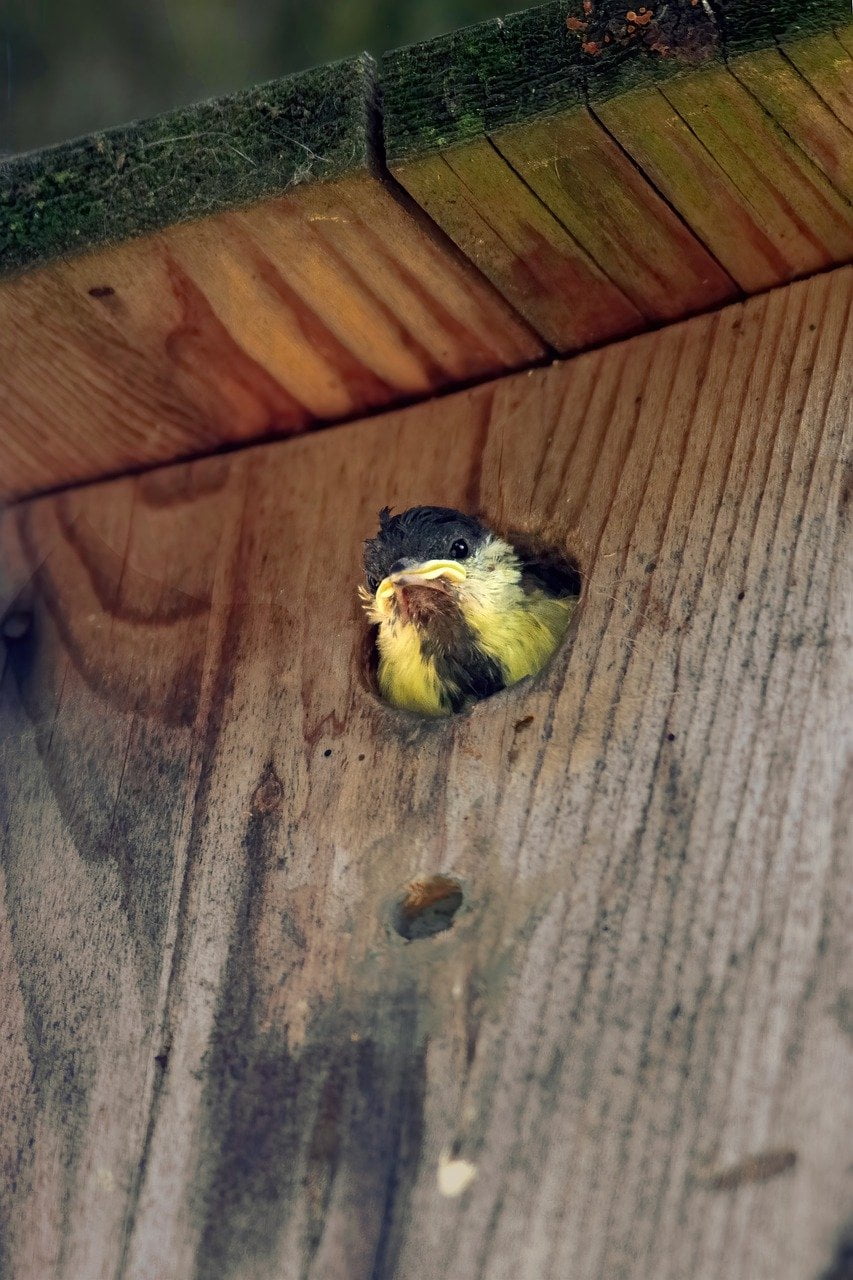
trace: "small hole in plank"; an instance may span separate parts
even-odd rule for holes
[[[452,928],[456,915],[464,900],[462,885],[456,878],[441,874],[415,878],[399,897],[393,909],[392,921],[395,931],[407,941],[423,940]]]
[[[24,638],[30,630],[32,623],[32,614],[26,611],[14,610],[7,613],[0,623],[0,629],[5,640],[16,641]]]

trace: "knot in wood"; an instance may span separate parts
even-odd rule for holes
[[[281,808],[283,796],[283,786],[272,765],[268,765],[252,796],[251,803],[252,812],[258,814],[267,814],[278,812]]]

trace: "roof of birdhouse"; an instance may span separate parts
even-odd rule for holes
[[[853,257],[853,168],[848,164],[853,36],[846,0],[756,5],[749,0],[680,0],[631,8],[610,0],[564,0],[481,24],[374,60],[365,55],[145,121],[9,159],[0,168],[0,316],[16,347],[1,376],[6,440],[1,493],[14,496],[322,425],[431,395],[696,313]]]

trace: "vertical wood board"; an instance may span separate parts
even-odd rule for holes
[[[799,1280],[828,1268],[848,1209],[850,1037],[845,978],[851,923],[842,885],[850,810],[850,273],[847,269],[555,366],[338,430],[42,500],[6,513],[2,542],[7,602],[27,584],[33,627],[7,639],[3,683],[7,1008],[0,1092],[6,1150],[9,1269],[25,1276],[404,1278],[550,1280],[603,1278]],[[439,501],[481,510],[499,527],[537,532],[577,555],[587,575],[584,604],[568,645],[544,674],[444,723],[424,723],[378,704],[363,675],[363,629],[354,592],[360,546],[381,504]],[[466,900],[448,933],[406,944],[389,925],[395,896],[415,874],[458,875]],[[77,1092],[62,1093],[74,1052],[87,1059]]]
[[[152,1102],[168,1053],[163,1016],[200,746],[204,674],[211,655],[208,617],[224,516],[209,462],[203,483],[176,508],[170,490],[176,482],[126,481],[6,515],[0,566],[0,611],[5,616],[0,664],[0,1025],[0,1273],[33,1280],[55,1275],[107,1280],[118,1273],[139,1178]]]

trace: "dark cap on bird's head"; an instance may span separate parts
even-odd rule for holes
[[[392,516],[389,508],[383,508],[379,515],[380,526],[377,535],[364,543],[364,568],[368,584],[371,590],[391,574],[407,566],[442,560],[463,561],[489,537],[489,532],[479,520],[451,508],[432,506],[419,506]]]

